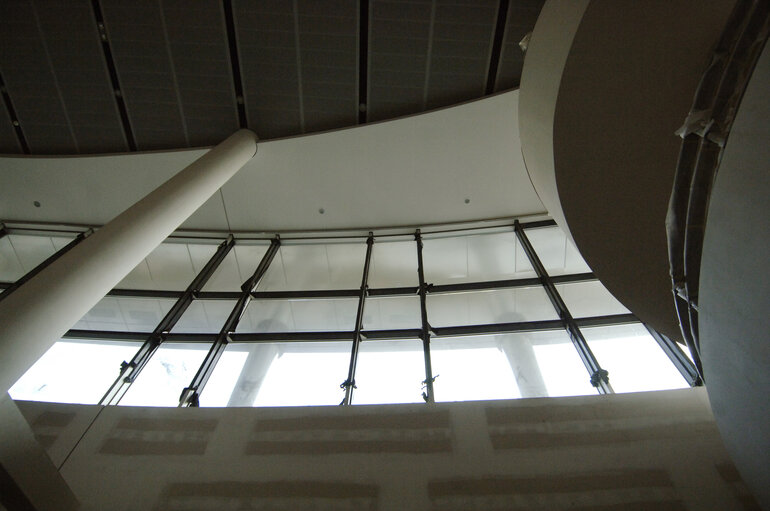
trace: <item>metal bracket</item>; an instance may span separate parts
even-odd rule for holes
[[[590,380],[591,384],[595,387],[599,387],[602,382],[609,384],[608,371],[603,369],[599,369],[592,374]]]

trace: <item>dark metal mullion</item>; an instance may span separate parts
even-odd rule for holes
[[[432,327],[434,337],[449,337],[506,333],[528,331],[555,330],[565,328],[562,320],[545,320],[543,321],[532,321],[439,327]],[[350,340],[354,332],[350,331],[295,332],[230,333],[229,338],[230,342],[241,343],[343,341]],[[127,341],[145,340],[148,333],[134,332],[83,330],[73,329],[64,334],[64,338]],[[574,319],[580,328],[586,327],[607,326],[640,323],[634,314],[618,314]],[[361,330],[361,340],[369,341],[402,339],[420,339],[421,329],[411,329],[377,330]],[[175,333],[164,335],[164,343],[179,342],[198,343],[205,342],[209,343],[217,334]]]
[[[504,288],[529,287],[540,284],[540,278],[523,278],[515,279],[436,285],[429,286],[425,291],[429,294],[490,290]],[[334,298],[344,298],[359,297],[359,289],[337,289],[335,290],[304,290],[282,291],[256,291],[251,293],[252,299],[267,300]],[[149,298],[172,298],[176,299],[182,296],[183,291],[121,289],[117,288],[109,291],[108,296],[136,297]],[[415,286],[380,288],[368,289],[367,296],[412,296],[419,293],[419,288]],[[237,300],[240,296],[240,292],[215,291],[202,291],[197,294],[197,299],[212,300]],[[597,279],[592,272],[550,277],[554,284],[569,283],[588,281]],[[0,282],[0,289],[5,285]]]
[[[517,219],[514,224],[516,235],[539,278],[551,302],[564,325],[579,355],[590,375],[591,384],[598,388],[599,392],[604,394],[613,393],[606,370],[602,369],[587,343],[579,328],[553,283],[520,224]]]
[[[252,275],[241,287],[241,295],[235,305],[189,386],[184,388],[180,396],[179,407],[199,405],[199,397],[229,342],[228,338],[236,329],[252,298],[251,294],[256,288],[265,274],[280,246],[280,240],[276,236]]]
[[[149,336],[144,342],[130,362],[122,362],[119,375],[101,399],[99,404],[117,404],[160,345],[165,339],[196,297],[197,293],[206,283],[220,264],[228,254],[234,245],[234,239],[231,234],[224,242],[220,244],[217,250]]]
[[[484,94],[489,95],[493,93],[495,88],[502,50],[502,46],[505,33],[509,7],[509,0],[500,0],[498,10],[496,23],[490,57],[487,80]]]
[[[0,93],[2,96],[19,144],[24,154],[30,154],[30,150],[11,99],[1,74],[0,75]]]
[[[428,286],[425,282],[423,260],[423,244],[420,230],[415,231],[415,239],[417,246],[417,254],[419,285],[419,290],[421,313],[421,330],[420,337],[423,343],[424,361],[426,378],[423,382],[426,390],[423,394],[424,400],[429,403],[435,403],[434,384],[435,378],[432,373],[432,367],[430,353],[430,344],[431,328],[428,321],[427,310],[427,292]]]
[[[360,291],[353,341],[351,349],[351,355],[347,379],[341,385],[345,392],[341,405],[351,405],[353,392],[356,387],[355,382],[355,377],[359,347],[361,340],[361,335],[366,296],[368,287],[368,279],[372,252],[374,240],[373,233],[370,232],[367,241],[367,247]]]
[[[358,54],[359,59],[358,66],[358,123],[363,124],[367,122],[368,102],[368,65],[369,31],[369,0],[359,0],[359,31]]]
[[[89,230],[80,234],[65,246],[50,256],[10,286],[0,295],[0,302],[7,297],[17,289],[47,267],[78,244],[88,236],[94,232],[90,228]]]
[[[130,151],[136,151],[137,147],[126,105],[124,99],[106,28],[99,0],[91,0],[92,8],[100,39],[102,50],[113,91],[114,97],[120,118],[127,144]]]
[[[645,324],[645,327],[683,377],[691,387],[702,386],[703,382],[695,365],[685,354],[678,344],[649,326]]]
[[[242,129],[248,127],[242,76],[241,72],[237,41],[237,36],[233,9],[232,0],[224,0],[223,6],[231,68],[232,78],[237,108],[237,112],[239,125]]]

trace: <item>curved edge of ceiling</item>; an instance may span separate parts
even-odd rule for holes
[[[517,119],[518,89],[456,106],[380,123],[304,136],[259,142],[257,155],[182,225],[182,229],[216,231],[313,231],[374,228],[456,223],[544,214],[545,210],[528,177],[521,154]],[[103,225],[204,153],[205,149],[66,157],[0,157],[0,220],[75,225]]]
[[[669,279],[665,219],[681,140],[674,134],[688,114],[698,84],[732,8],[734,1],[710,0],[654,0],[646,3],[633,0],[547,0],[531,37],[524,64],[520,89],[519,118],[523,155],[532,182],[548,212],[568,234],[598,278],[634,315],[675,340],[681,338],[673,305]]]

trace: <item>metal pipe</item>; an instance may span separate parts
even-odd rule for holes
[[[127,391],[160,345],[192,303],[197,293],[201,290],[230,251],[234,245],[234,236],[229,237],[221,244],[213,255],[148,337],[130,361],[121,364],[118,376],[102,398],[99,403],[103,405],[116,405]]]
[[[427,301],[427,290],[428,286],[425,282],[423,260],[423,244],[420,229],[415,231],[415,239],[417,246],[418,272],[419,282],[419,290],[421,313],[421,330],[420,337],[423,343],[423,348],[425,371],[426,379],[422,382],[426,390],[422,394],[424,400],[428,403],[435,403],[434,384],[435,378],[432,373],[432,368],[430,352],[430,344],[431,328],[428,321],[426,299]]]
[[[355,377],[358,354],[360,344],[365,302],[368,286],[368,279],[372,252],[374,240],[373,233],[370,232],[367,241],[367,247],[363,272],[360,290],[353,342],[351,349],[351,356],[347,378],[340,386],[346,392],[341,405],[351,405],[353,392],[356,387],[355,382]]]
[[[587,343],[575,321],[557,290],[520,224],[516,220],[514,227],[516,235],[539,278],[551,302],[564,325],[579,355],[590,375],[590,383],[603,394],[614,393],[609,382],[608,372],[602,369]]]
[[[188,387],[184,388],[180,396],[179,406],[198,406],[200,395],[214,370],[217,363],[224,352],[230,336],[236,329],[252,298],[251,294],[256,288],[267,271],[280,246],[280,241],[277,236],[271,242],[271,244],[252,275],[241,287],[241,295],[236,303],[212,346],[203,361],[198,371]]]

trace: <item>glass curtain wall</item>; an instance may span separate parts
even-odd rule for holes
[[[690,362],[675,343],[654,336],[596,280],[574,246],[553,222],[543,221],[483,229],[338,238],[284,239],[169,240],[161,245],[50,349],[9,391],[13,399],[151,406],[292,406],[434,402],[576,395],[678,388],[696,383],[681,366]],[[67,239],[15,235],[0,238],[0,280],[4,289],[65,246]],[[18,247],[42,247],[26,260]]]

